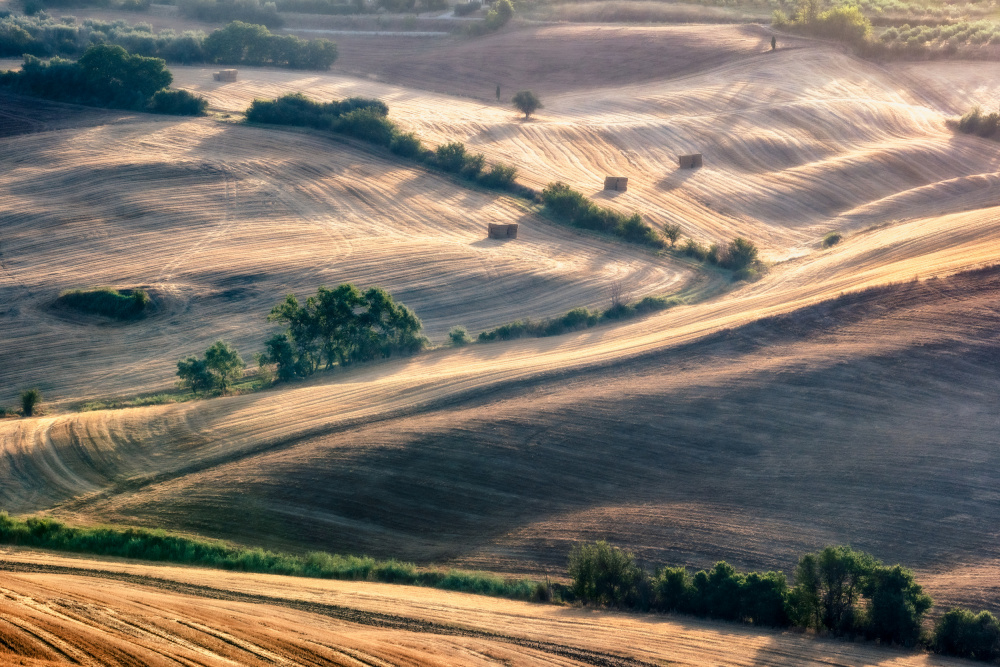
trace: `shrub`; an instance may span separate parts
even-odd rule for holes
[[[523,113],[526,120],[533,113],[544,106],[539,99],[531,90],[518,91],[513,97],[512,102],[513,106]],[[500,0],[500,2],[506,2],[509,0]]]
[[[160,90],[154,94],[149,104],[149,110],[155,113],[178,115],[204,115],[207,109],[208,103],[204,98],[195,95],[185,90]]]
[[[484,22],[485,27],[489,30],[497,30],[507,24],[514,15],[514,8],[510,0],[498,0],[487,13]]]
[[[56,301],[57,304],[83,312],[123,320],[135,319],[143,314],[150,304],[150,299],[147,293],[140,289],[121,291],[107,288],[86,291],[80,290],[72,290],[62,293]]]
[[[827,248],[831,247],[839,243],[842,239],[842,235],[838,232],[831,232],[824,236],[822,243],[822,247]]]
[[[25,417],[29,417],[33,416],[41,403],[43,397],[37,387],[23,391],[20,395],[20,400],[22,413]]]
[[[224,28],[213,31],[202,43],[205,60],[224,64],[269,65],[303,69],[328,70],[338,56],[337,45],[326,39],[303,40],[291,35],[274,35],[263,25],[234,21]]]
[[[573,548],[569,557],[569,575],[572,580],[572,591],[582,601],[606,605],[626,605],[635,602],[644,575],[636,563],[633,554],[612,546],[603,540],[592,544],[582,544]]]
[[[384,115],[375,110],[364,108],[357,108],[342,115],[338,118],[333,127],[334,131],[354,137],[374,144],[388,147],[392,143],[396,130],[395,124]]]
[[[727,269],[735,271],[740,271],[748,268],[754,265],[757,261],[758,251],[755,245],[751,242],[737,236],[723,251],[720,251],[718,258],[719,265]]]
[[[510,189],[514,187],[517,174],[517,168],[512,165],[508,165],[500,163],[495,163],[490,166],[489,170],[480,174],[479,180],[484,186],[495,189]]]
[[[662,230],[662,233],[664,237],[669,243],[671,247],[675,246],[680,237],[681,231],[680,225],[676,224],[665,224]]]
[[[481,153],[475,154],[467,154],[465,158],[464,163],[461,169],[461,175],[470,179],[476,179],[482,171],[485,165],[485,156]]]
[[[450,142],[450,143],[439,145],[435,150],[435,164],[445,171],[456,173],[460,172],[464,168],[468,155],[464,145],[460,142]]]
[[[953,608],[946,612],[938,622],[935,628],[932,641],[932,648],[939,653],[978,660],[992,662],[1000,658],[1000,623],[994,615],[986,611],[982,611],[977,614],[967,609]]]
[[[463,327],[453,327],[449,333],[449,338],[452,346],[461,347],[471,343],[472,341],[468,334],[467,330]]]
[[[397,133],[390,144],[390,151],[402,157],[413,159],[418,158],[423,152],[422,142],[414,132],[409,133]]]

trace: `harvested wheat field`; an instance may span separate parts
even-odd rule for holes
[[[137,658],[150,665],[180,664],[415,665],[598,665],[608,667],[646,667],[665,664],[766,666],[794,664],[855,665],[960,665],[964,662],[837,641],[819,640],[799,633],[751,631],[737,626],[670,616],[651,618],[619,613],[565,608],[383,584],[297,580],[274,576],[221,573],[190,568],[158,567],[94,560],[82,560],[21,551],[0,553],[0,654],[30,665],[77,663],[126,664]]]
[[[45,514],[73,523],[155,527],[296,553],[320,550],[567,581],[567,553],[581,541],[604,539],[631,550],[648,571],[664,563],[703,569],[721,558],[740,568],[791,573],[800,554],[843,543],[912,568],[935,600],[934,619],[953,603],[999,611],[998,394],[1000,390],[1000,219],[997,143],[953,131],[948,122],[972,103],[1000,100],[1000,87],[975,66],[951,62],[877,66],[833,45],[790,37],[768,53],[770,32],[758,26],[615,27],[545,26],[503,31],[474,42],[456,37],[425,42],[350,38],[333,73],[241,67],[237,83],[213,82],[210,67],[172,67],[176,86],[206,96],[213,114],[200,120],[99,112],[4,97],[0,256],[0,402],[36,384],[50,401],[41,417],[0,420],[0,510]],[[922,653],[668,616],[640,616],[368,583],[324,582],[9,551],[0,556],[0,649],[24,661],[338,664],[947,664]],[[686,237],[722,245],[738,235],[756,243],[769,266],[754,282],[730,282],[727,273],[670,252],[658,254],[550,222],[525,200],[476,189],[350,140],[233,122],[252,100],[296,92],[326,101],[364,94],[387,102],[392,120],[434,145],[454,140],[519,168],[521,182],[536,188],[560,179],[607,207],[642,211],[653,225],[679,224]],[[78,401],[167,387],[178,359],[226,338],[249,357],[275,329],[264,317],[279,298],[345,282],[382,286],[417,313],[436,349],[339,370],[253,393],[142,408],[72,412]],[[555,316],[577,306],[606,308],[615,288],[632,296],[678,295],[687,302],[656,314],[561,335],[451,348],[443,345],[456,324],[474,333],[517,318]],[[53,306],[62,290],[105,285],[149,290],[155,307],[139,321],[114,324]],[[529,121],[488,99],[504,66],[504,91],[531,87],[546,105]],[[487,223],[519,224],[517,240],[487,240]],[[601,191],[607,174],[629,177],[628,192]],[[677,155],[704,153],[702,169],[678,170]],[[844,237],[828,249],[820,241],[831,230]]]

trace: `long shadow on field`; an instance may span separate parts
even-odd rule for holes
[[[634,549],[645,562],[706,566],[719,557],[745,567],[789,568],[798,554],[831,543],[847,543],[914,566],[994,553],[1000,512],[994,497],[1000,482],[999,418],[995,409],[1000,363],[995,332],[1000,322],[995,300],[931,314],[913,308],[938,293],[940,306],[961,297],[933,284],[909,284],[858,299],[764,321],[652,359],[497,394],[488,400],[317,438],[281,451],[246,459],[108,500],[87,510],[99,519],[157,524],[255,543],[497,567],[508,570],[561,569],[573,541],[605,537]],[[863,351],[901,331],[938,321],[935,339]]]

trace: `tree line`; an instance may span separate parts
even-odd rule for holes
[[[45,63],[35,56],[26,55],[21,71],[0,71],[0,86],[7,87],[18,93],[58,101],[104,107],[186,115],[203,114],[208,103],[202,98],[181,90],[168,90],[172,76],[162,59],[128,54],[120,45],[98,44],[88,48],[77,62],[55,58]]]
[[[285,381],[309,376],[321,368],[330,368],[402,354],[412,354],[424,348],[428,341],[421,333],[422,325],[418,317],[406,306],[397,302],[383,288],[371,287],[363,292],[353,285],[344,283],[331,290],[322,286],[302,303],[291,293],[272,309],[266,320],[282,324],[284,329],[267,339],[264,352],[257,355],[258,366],[266,372],[274,367],[277,380]],[[195,394],[213,392],[225,393],[244,376],[246,365],[236,349],[221,339],[208,348],[202,357],[192,356],[177,362],[177,375],[182,385],[191,389]]]
[[[709,569],[691,573],[682,567],[661,567],[650,573],[641,569],[632,553],[600,541],[576,546],[569,555],[569,573],[572,583],[562,596],[588,603],[647,611],[672,612],[759,625],[809,629],[838,636],[862,637],[910,647],[923,645],[943,654],[986,660],[1000,659],[1000,622],[990,613],[954,608],[944,614],[929,634],[921,626],[934,601],[915,580],[912,571],[900,565],[886,565],[871,555],[845,546],[831,546],[802,556],[797,564],[792,587],[781,572],[740,572],[722,560]]]
[[[336,43],[325,39],[304,40],[294,36],[272,34],[264,25],[236,21],[207,35],[200,31],[187,31],[179,35],[170,29],[154,33],[150,24],[131,25],[121,20],[111,22],[88,19],[78,24],[70,17],[56,21],[44,15],[33,17],[8,15],[0,19],[0,56],[7,57],[29,55],[44,58],[55,56],[79,56],[94,44],[115,44],[136,55],[161,58],[170,62],[189,63],[214,63],[230,65],[265,65],[303,69],[327,70],[335,62],[338,53]]]
[[[299,93],[282,96],[273,100],[254,100],[245,113],[248,122],[307,127],[350,136],[388,149],[394,154],[461,177],[488,188],[511,191],[518,194],[529,195],[534,192],[516,183],[517,170],[513,166],[500,163],[487,165],[484,154],[471,152],[460,142],[452,142],[439,146],[434,150],[427,149],[414,133],[402,131],[388,116],[388,106],[381,100],[357,97],[327,103],[314,101]]]

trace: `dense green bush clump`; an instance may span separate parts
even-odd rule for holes
[[[737,280],[757,278],[763,268],[758,256],[758,250],[753,243],[740,237],[723,246],[716,244],[705,246],[690,238],[681,246],[680,252],[685,255],[733,271],[733,278]]]
[[[356,97],[328,103],[316,102],[296,92],[273,100],[254,100],[246,112],[246,119],[251,122],[306,127],[347,135],[377,145],[387,147],[395,154],[459,176],[489,188],[509,191],[522,195],[533,195],[533,191],[516,184],[517,171],[515,167],[499,163],[487,165],[482,153],[470,153],[460,141],[443,144],[433,151],[427,149],[413,132],[402,132],[394,122],[387,117],[388,108],[381,100]]]
[[[228,570],[333,579],[373,581],[424,586],[525,600],[539,600],[545,588],[536,582],[525,579],[505,579],[493,574],[452,570],[419,569],[413,564],[393,560],[381,561],[365,556],[349,556],[316,552],[301,556],[253,548],[238,547],[219,542],[172,535],[163,531],[138,528],[97,527],[87,528],[72,527],[51,519],[36,517],[20,520],[0,511],[0,543],[120,557],[208,566]]]
[[[235,348],[220,339],[207,349],[203,358],[190,357],[177,363],[177,375],[182,385],[188,387],[195,394],[213,391],[225,393],[243,376],[246,365]]]
[[[363,293],[351,284],[343,284],[332,290],[322,287],[302,304],[291,294],[272,309],[267,320],[286,324],[286,330],[271,337],[266,343],[266,351],[260,358],[260,364],[275,364],[278,378],[284,380],[310,375],[320,368],[388,357],[396,353],[412,354],[425,347],[428,341],[420,333],[422,326],[416,315],[403,304],[396,303],[388,292],[378,287],[371,287]]]
[[[933,637],[932,648],[939,653],[990,662],[1000,659],[1000,621],[992,614],[986,611],[975,613],[967,609],[953,608],[944,614],[936,625]]]
[[[136,55],[161,58],[169,62],[192,63],[207,62],[234,65],[263,65],[307,69],[327,70],[337,58],[337,44],[325,39],[303,40],[290,35],[274,35],[263,25],[235,22],[206,36],[202,31],[189,31],[179,34],[167,29],[155,34],[149,24],[130,25],[124,21],[107,22],[88,19],[77,25],[71,17],[56,21],[47,17],[8,16],[0,19],[0,57],[30,55],[40,57],[63,56],[78,56],[93,44],[115,44]]]
[[[859,47],[865,44],[871,35],[872,29],[871,23],[857,5],[849,4],[836,6],[826,11],[821,11],[820,0],[804,0],[793,18],[789,18],[782,10],[775,10],[773,24],[777,27],[838,40]]]
[[[833,246],[839,243],[843,239],[842,235],[838,232],[830,232],[823,237],[822,244],[822,248],[828,248]]]
[[[138,318],[145,313],[150,303],[150,298],[144,290],[140,289],[122,291],[108,288],[102,288],[93,290],[72,290],[63,292],[56,301],[57,304],[90,314],[95,314],[121,320],[128,320]]]
[[[977,135],[986,138],[997,139],[1000,128],[1000,113],[994,112],[986,114],[982,113],[981,109],[977,106],[962,117],[958,122],[957,126],[959,130],[964,133]]]
[[[160,90],[154,94],[149,103],[148,108],[151,112],[172,115],[204,115],[207,109],[208,103],[206,99],[184,90]]]
[[[590,201],[581,193],[560,182],[548,184],[541,194],[547,212],[558,220],[576,227],[607,233],[629,242],[660,248],[664,247],[664,241],[656,231],[642,220],[642,216],[638,212],[628,216],[608,208],[599,206]]]

